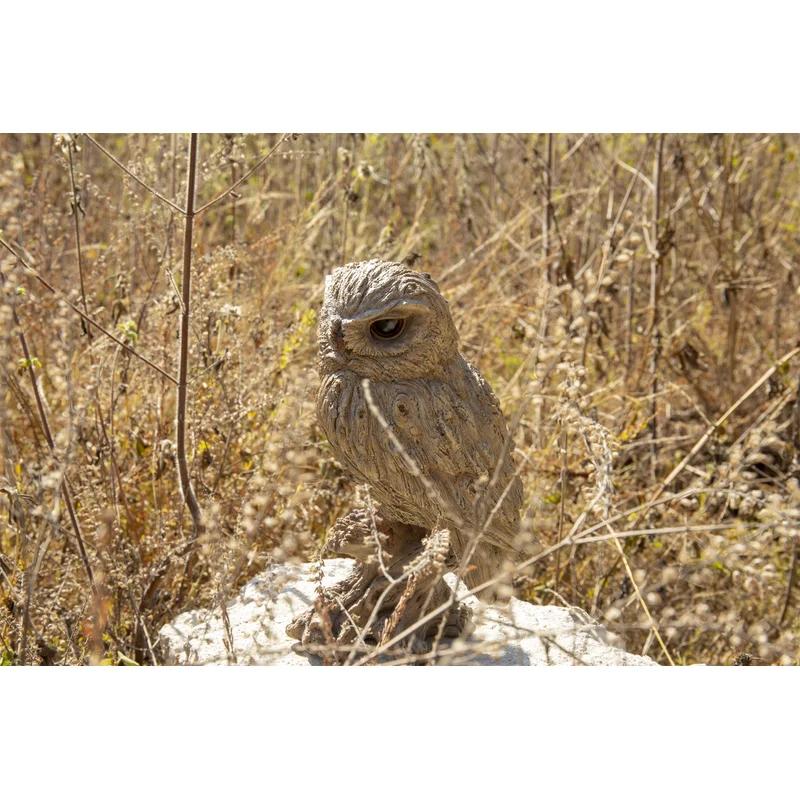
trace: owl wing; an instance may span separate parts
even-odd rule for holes
[[[387,420],[407,455],[395,453],[394,461],[397,468],[413,472],[417,467],[424,477],[419,479],[425,501],[435,507],[443,519],[454,519],[454,511],[468,527],[478,527],[491,514],[484,536],[485,541],[507,550],[514,550],[514,538],[517,532],[522,495],[522,485],[516,473],[512,457],[513,445],[499,404],[489,385],[471,365],[464,361],[463,368],[455,384],[434,380],[397,383],[387,415]],[[432,485],[425,487],[425,478]]]

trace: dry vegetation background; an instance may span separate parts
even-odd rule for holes
[[[338,264],[367,258],[406,259],[433,274],[451,304],[465,355],[487,376],[516,430],[517,456],[525,489],[524,518],[550,550],[517,591],[537,603],[576,603],[603,621],[629,648],[668,663],[799,663],[800,644],[794,576],[800,518],[800,408],[797,365],[800,237],[798,137],[789,135],[200,135],[198,206],[219,195],[277,145],[274,154],[230,195],[200,215],[195,224],[188,413],[188,463],[207,526],[197,541],[179,492],[174,448],[175,385],[129,350],[176,376],[183,240],[182,216],[136,182],[85,136],[0,135],[0,229],[9,249],[1,249],[0,406],[0,662],[8,664],[157,663],[156,632],[161,625],[186,608],[225,602],[244,581],[274,560],[315,557],[328,525],[353,504],[356,488],[338,467],[314,419],[315,323],[325,273]],[[171,202],[184,204],[188,135],[97,135],[96,139],[124,167]],[[86,328],[64,297],[120,340]],[[31,378],[36,381],[55,447],[49,448]],[[65,485],[74,501],[75,523],[65,505]],[[59,291],[49,293],[22,261]]]

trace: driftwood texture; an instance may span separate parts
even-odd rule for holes
[[[430,532],[416,526],[388,521],[369,509],[357,509],[338,520],[329,534],[326,548],[333,554],[355,558],[354,568],[351,574],[331,589],[320,591],[314,606],[293,621],[286,629],[288,635],[300,641],[304,650],[321,654],[329,663],[343,663],[353,650],[366,651],[376,645],[385,643],[434,608],[452,599],[452,592],[442,578],[445,572],[452,567],[450,533],[444,528]],[[447,610],[416,630],[401,641],[400,648],[413,653],[427,652],[436,638],[452,638],[461,633],[469,617],[466,607],[453,603]]]
[[[513,459],[513,444],[500,405],[487,382],[459,351],[458,336],[449,308],[432,277],[395,262],[367,261],[336,269],[327,277],[318,330],[321,383],[317,400],[317,416],[339,462],[358,481],[368,485],[385,518],[425,532],[447,527],[451,546],[459,561],[470,561],[463,578],[471,588],[495,577],[505,559],[520,560],[534,543],[531,536],[525,542],[518,529],[523,489]]]
[[[472,589],[496,578],[505,560],[522,558],[536,542],[522,540],[518,526],[523,489],[513,460],[513,444],[499,403],[482,375],[459,353],[458,335],[447,303],[431,276],[399,263],[372,260],[335,269],[327,278],[318,329],[320,381],[316,414],[338,460],[357,481],[368,484],[381,512],[376,520],[371,510],[357,510],[337,521],[329,537],[328,550],[357,559],[354,573],[327,594],[321,592],[315,605],[286,629],[306,646],[334,652],[386,642],[448,599],[451,593],[442,578],[450,558]],[[411,652],[424,651],[435,636],[459,634],[464,625],[466,612],[454,604],[443,619],[432,620],[402,641]]]

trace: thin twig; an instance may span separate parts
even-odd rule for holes
[[[788,580],[783,600],[781,613],[778,622],[779,629],[783,626],[790,604],[792,592],[796,574],[798,546],[798,541],[797,537],[793,537],[792,542],[792,554]]]
[[[76,313],[84,320],[120,346],[129,353],[155,370],[174,384],[178,381],[171,375],[110,332],[66,298],[62,292],[53,286],[45,279],[16,252],[1,236],[0,245],[13,255],[23,267],[27,271],[43,286]]]
[[[608,230],[603,244],[589,255],[575,275],[576,282],[589,269],[598,250],[615,235],[616,230],[621,221],[633,192],[639,170],[643,164],[649,149],[649,139],[643,148],[636,168],[631,167],[618,159],[614,162],[635,173],[629,182],[615,218]],[[607,256],[602,263],[605,270],[605,263],[612,261],[616,257],[624,242],[624,237],[620,237],[614,249],[607,252]],[[598,283],[602,276],[598,275]]]
[[[47,414],[36,377],[29,347],[15,307],[12,305],[12,317],[24,355],[26,368],[28,372],[38,411],[42,428],[49,448],[52,454],[56,456],[56,449]],[[88,558],[80,525],[75,509],[66,475],[64,473],[61,484],[61,492],[75,536],[80,557],[87,575],[92,591],[96,596],[97,592],[93,571]]]
[[[545,203],[542,228],[542,246],[545,268],[549,273],[550,239],[550,234],[551,222],[553,217],[552,194],[552,189],[554,162],[554,144],[553,140],[554,134],[550,133],[546,135],[546,147],[547,153],[546,162],[546,166],[544,170],[544,181]]]
[[[95,139],[89,134],[83,134],[87,139],[132,179],[155,197],[167,205],[180,214],[185,215],[186,211],[163,195],[148,185],[123,164]]]
[[[716,421],[712,423],[686,456],[670,473],[662,482],[645,507],[643,514],[660,497],[663,492],[686,467],[695,455],[700,451],[710,438],[724,422],[778,370],[800,353],[800,346],[794,348],[782,357],[742,394]]]
[[[737,522],[736,524],[730,523],[713,523],[707,524],[674,526],[659,528],[640,528],[614,532],[610,534],[601,534],[592,536],[583,534],[573,543],[577,545],[591,544],[616,538],[620,539],[644,536],[662,536],[682,534],[709,533],[709,532],[730,530],[734,528],[753,528],[768,529],[771,525],[763,523],[745,523]]]
[[[661,178],[665,134],[659,134],[654,171],[652,228],[653,232],[653,249],[650,266],[650,319],[651,359],[650,363],[651,377],[651,391],[650,432],[651,436],[650,465],[652,480],[656,481],[657,448],[655,443],[658,437],[658,365],[660,357],[661,343],[659,324],[659,307],[662,257],[660,234],[661,199],[662,183]]]
[[[282,136],[273,148],[264,156],[248,171],[238,180],[222,193],[193,212],[193,216],[198,216],[225,198],[252,175],[272,156],[285,141],[289,138],[290,134],[282,134]],[[187,207],[187,214],[191,213]]]
[[[560,493],[559,508],[558,531],[558,540],[562,539],[565,516],[566,490],[566,483],[568,468],[568,432],[562,421],[561,444],[561,451],[562,459],[560,479]],[[560,564],[561,554],[559,550],[556,557],[554,589],[554,593],[559,593]]]
[[[606,523],[606,527],[612,535],[614,543],[623,562],[628,578],[630,581],[640,605],[646,616],[651,628],[653,634],[657,640],[667,660],[671,666],[676,666],[661,636],[657,626],[640,591],[621,543],[618,537],[614,535],[614,530],[610,524]]]
[[[85,314],[88,316],[88,309],[86,299],[80,231],[80,224],[79,215],[82,210],[79,197],[76,186],[74,174],[73,152],[74,142],[71,140],[66,143],[69,166],[70,185],[72,197],[71,206],[74,222],[74,226],[76,246],[76,252],[81,298],[82,303]],[[84,331],[91,341],[91,330],[84,321],[83,325]]]

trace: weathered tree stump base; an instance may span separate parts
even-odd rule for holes
[[[396,647],[409,653],[420,654],[429,652],[437,639],[452,639],[462,633],[470,616],[467,607],[454,602],[452,591],[443,580],[443,574],[453,567],[449,531],[440,529],[429,532],[422,528],[383,520],[379,513],[359,508],[339,519],[329,534],[326,548],[331,554],[355,558],[354,572],[330,589],[319,589],[314,606],[291,622],[286,629],[287,634],[300,642],[301,650],[322,655],[329,663],[344,663],[353,652],[367,652],[376,646],[385,644],[439,606],[452,601],[447,609],[423,624],[396,643]]]

